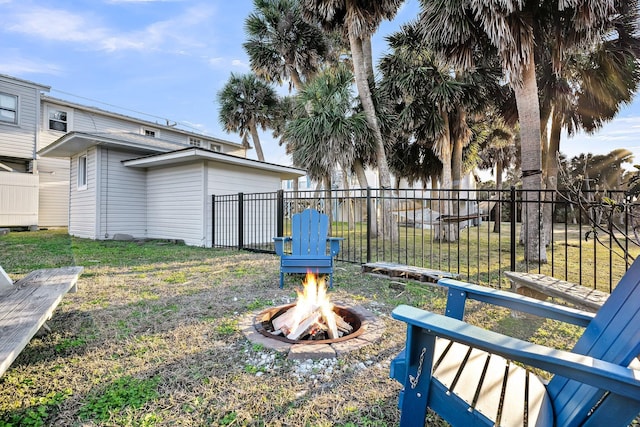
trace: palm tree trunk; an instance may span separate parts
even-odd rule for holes
[[[325,206],[324,213],[328,216],[329,220],[329,226],[328,233],[330,237],[332,233],[333,213],[332,188],[331,187],[331,174],[327,173],[323,179],[324,183],[325,202]]]
[[[453,186],[452,179],[452,150],[449,117],[447,113],[442,114],[444,124],[443,127],[443,134],[439,143],[438,156],[443,165],[440,189],[441,187],[442,191],[440,192],[439,211],[441,215],[452,215],[451,202],[451,190]],[[435,240],[451,241],[452,236],[451,222],[441,222],[438,231],[434,236]]]
[[[499,196],[495,206],[495,211],[494,224],[493,233],[500,233],[501,229],[501,196]],[[501,195],[502,184],[503,166],[503,160],[501,156],[496,163],[496,189],[498,190],[498,194]]]
[[[547,244],[551,243],[551,234],[553,222],[553,200],[555,200],[555,191],[557,190],[558,158],[562,124],[562,118],[559,113],[554,109],[547,153],[545,165],[546,189],[545,196],[545,202],[543,213],[543,218],[545,242]]]
[[[382,218],[382,227],[377,228],[382,230],[382,236],[393,240],[397,240],[398,232],[392,212],[391,194],[386,194],[391,191],[391,179],[383,140],[377,118],[368,81],[366,68],[364,65],[364,57],[362,45],[362,40],[354,34],[353,29],[348,29],[349,41],[353,59],[354,75],[359,95],[366,117],[368,123],[373,132],[376,143],[376,155],[379,179],[381,188],[382,208],[381,216]],[[348,7],[355,7],[351,5]]]
[[[259,161],[264,161],[264,156],[255,122],[252,119],[249,124],[249,128],[256,153]]]
[[[512,85],[515,93],[520,124],[522,168],[523,210],[524,239],[525,247],[525,259],[530,262],[547,263],[546,252],[542,234],[540,200],[539,192],[542,186],[540,123],[540,116],[534,57],[532,53],[529,57],[529,63],[524,66],[522,73],[522,83]]]
[[[364,61],[364,65],[366,69],[367,76],[370,86],[374,88],[375,82],[372,53],[371,38],[367,38],[362,40],[362,44]]]
[[[369,186],[362,160],[358,158],[355,161],[353,167],[357,177],[359,183],[362,190],[366,190]],[[377,221],[373,220],[375,221],[370,221],[370,232],[372,237],[377,237],[378,233]],[[364,204],[360,204],[359,209],[361,209],[361,216],[363,219],[366,215],[366,207]],[[365,200],[366,204],[366,198],[358,198],[361,200]]]
[[[292,67],[291,72],[291,78],[293,85],[297,92],[299,92],[302,88],[303,84],[299,74],[295,67]]]

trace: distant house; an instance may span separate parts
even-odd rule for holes
[[[48,87],[0,74],[0,218],[0,226],[68,226],[70,235],[95,239],[110,239],[117,235],[126,235],[138,238],[163,238],[184,240],[188,245],[211,246],[211,196],[244,192],[276,191],[281,188],[283,180],[297,179],[305,174],[304,170],[246,159],[246,148],[242,145],[127,116],[50,97],[44,94]]]

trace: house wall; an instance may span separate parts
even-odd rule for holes
[[[79,153],[71,158],[70,166],[70,191],[69,208],[70,212],[69,219],[69,226],[68,230],[70,235],[84,238],[97,239],[97,188],[98,184],[96,167],[98,159],[98,151],[95,146],[84,153]],[[83,154],[87,154],[87,185],[86,189],[78,189],[77,181],[78,171],[78,157]]]
[[[147,234],[148,238],[181,239],[188,245],[205,246],[206,240],[204,223],[205,219],[204,205],[206,205],[204,188],[207,173],[203,162],[192,163],[154,169],[148,169],[147,174]]]
[[[147,222],[146,213],[146,175],[144,170],[124,167],[121,162],[131,158],[131,153],[107,148],[99,147],[99,180],[97,205],[98,219],[97,237],[101,239],[108,239],[119,233],[128,234],[137,238],[145,238],[147,233],[146,226]]]
[[[35,153],[39,103],[40,103],[39,92],[40,88],[35,86],[12,80],[0,78],[0,92],[18,96],[18,124],[0,122],[0,160],[4,157],[10,157],[24,159],[28,161],[34,158]]]
[[[212,194],[221,195],[236,194],[241,192],[246,193],[275,192],[281,188],[281,180],[277,174],[256,169],[213,162],[209,162],[207,179],[206,222],[206,246],[212,246]],[[271,214],[263,211],[253,212],[250,208],[245,210],[243,225],[243,244],[271,243],[277,231],[277,227],[275,211]],[[237,230],[237,222],[238,214],[237,208],[230,211],[216,212],[217,220],[224,216],[229,229]],[[217,244],[233,246],[238,245],[238,238],[235,232],[222,234],[218,234],[215,238]]]

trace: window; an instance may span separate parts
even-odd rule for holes
[[[87,158],[86,154],[78,157],[77,166],[78,170],[77,173],[77,184],[78,190],[82,190],[87,188]]]
[[[53,109],[48,109],[49,125],[49,129],[52,130],[66,132],[68,128],[68,116],[66,111]]]
[[[142,130],[142,134],[146,136],[155,138],[157,133],[156,130],[151,129],[147,128],[143,128]]]
[[[222,149],[221,145],[217,144],[211,144],[211,150],[214,151],[218,152],[222,152]]]
[[[202,140],[197,138],[191,137],[189,137],[189,145],[197,147],[202,147]]]
[[[0,93],[0,122],[16,124],[18,123],[17,118],[18,97],[14,95],[4,94],[6,93]]]

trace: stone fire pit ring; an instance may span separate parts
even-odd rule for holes
[[[313,341],[300,341],[284,340],[280,337],[271,336],[263,331],[259,331],[260,327],[256,325],[256,318],[266,310],[259,310],[248,314],[239,320],[239,326],[246,338],[252,343],[261,345],[265,348],[271,349],[286,354],[288,359],[295,360],[338,358],[347,353],[361,348],[377,341],[381,338],[384,331],[384,322],[368,310],[361,306],[349,306],[336,301],[336,306],[342,307],[357,315],[361,323],[357,333],[346,336],[331,342]]]

